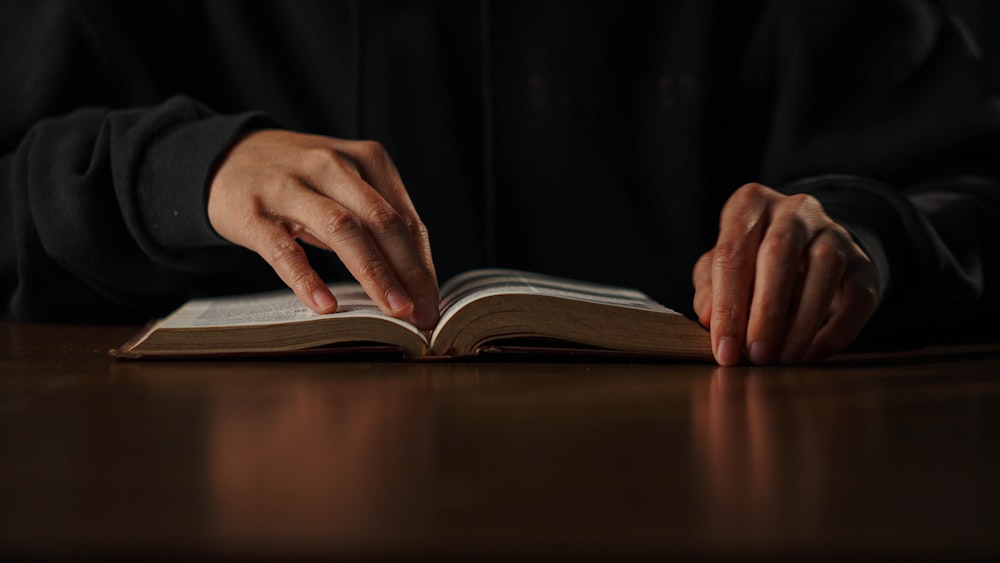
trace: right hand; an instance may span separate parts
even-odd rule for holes
[[[439,292],[427,233],[386,150],[375,141],[351,141],[279,130],[260,130],[242,137],[223,159],[212,180],[207,203],[209,220],[218,234],[229,241],[252,250],[265,259],[305,305],[318,313],[335,312],[338,302],[309,263],[299,240],[335,252],[379,307],[391,316],[410,321],[423,330],[432,329],[438,320]]]
[[[724,205],[720,219],[720,232],[715,246],[697,261],[692,276],[695,288],[694,307],[701,323],[710,329],[716,358],[720,366],[737,364],[745,354],[752,364],[816,362],[843,350],[857,337],[877,307],[879,282],[876,267],[844,227],[833,221],[816,198],[804,194],[786,195],[760,184],[750,183],[737,190]]]

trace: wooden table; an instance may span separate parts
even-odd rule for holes
[[[656,557],[709,560],[887,558],[952,560],[1000,557],[1000,345],[923,350],[915,353],[841,358],[812,368],[761,368],[651,363],[450,363],[420,364],[330,361],[120,362],[105,355],[136,328],[0,324],[0,561],[25,557],[179,557],[262,558],[463,559],[468,556],[617,560]]]

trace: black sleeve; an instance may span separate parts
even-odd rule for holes
[[[111,57],[129,56],[128,45],[115,44],[114,25],[101,25],[101,33],[95,33],[94,14],[73,3],[21,2],[4,4],[0,18],[0,55],[5,78],[0,83],[0,225],[0,289],[4,319],[102,321],[143,318],[167,312],[201,283],[247,260],[246,252],[229,245],[214,233],[207,219],[204,195],[216,161],[240,134],[267,122],[260,115],[219,116],[199,102],[180,96],[159,98],[153,80],[143,76],[138,64],[134,75],[125,76]]]
[[[936,4],[904,1],[868,2],[777,2],[768,13],[766,31],[757,37],[754,77],[771,103],[763,173],[764,181],[789,193],[806,192],[818,197],[829,215],[847,228],[876,264],[881,282],[881,305],[861,338],[869,342],[895,342],[903,345],[993,332],[1000,305],[1000,255],[995,246],[1000,240],[1000,157],[1000,100],[973,45],[957,23]]]

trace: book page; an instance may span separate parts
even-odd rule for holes
[[[482,269],[466,272],[448,281],[442,288],[442,299],[441,310],[445,312],[463,302],[483,295],[504,294],[539,294],[565,297],[585,301],[658,311],[671,311],[650,298],[640,291],[633,289],[560,278],[542,274],[506,269]]]
[[[456,276],[442,287],[441,321],[438,328],[447,323],[449,318],[465,304],[487,296],[499,294],[538,294],[611,305],[662,312],[674,312],[654,301],[638,290],[565,279],[535,273],[504,269],[475,270]]]
[[[691,319],[656,302],[639,290],[508,269],[472,270],[457,276],[442,287],[443,299],[441,321],[431,337],[431,354],[460,357],[477,355],[488,348],[503,350],[511,343],[523,348],[562,350],[566,348],[602,349],[622,353],[678,358],[711,359],[711,345],[709,333]]]
[[[336,313],[321,315],[310,310],[289,290],[282,290],[266,293],[243,296],[230,296],[192,300],[161,322],[159,328],[229,327],[304,322],[314,321],[333,316],[348,317],[379,317],[407,326],[413,326],[382,313],[357,283],[340,283],[328,285],[338,300],[338,309]]]

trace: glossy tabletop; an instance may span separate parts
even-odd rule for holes
[[[137,328],[0,324],[0,558],[147,557],[414,559],[512,558],[517,559],[840,559],[848,557],[948,560],[1000,557],[1000,345],[932,349],[885,355],[845,356],[815,367],[719,368],[710,365],[565,361],[413,363],[318,359],[288,361],[128,362],[111,360],[106,354]]]

